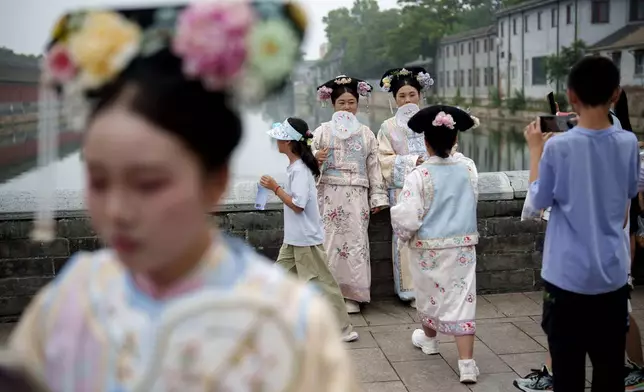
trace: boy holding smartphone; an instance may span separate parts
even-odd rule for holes
[[[589,355],[594,366],[592,391],[617,391],[624,388],[623,368],[626,334],[628,327],[628,292],[629,252],[624,243],[623,226],[629,200],[636,196],[639,165],[637,140],[634,134],[622,131],[612,125],[608,116],[611,105],[617,100],[619,93],[619,71],[609,59],[602,57],[585,57],[571,69],[568,79],[568,99],[579,115],[578,126],[544,143],[538,121],[526,127],[525,134],[530,152],[530,191],[534,209],[552,208],[545,238],[542,275],[545,287],[542,326],[547,335],[552,359],[555,390],[570,392],[583,391],[585,386],[585,355]],[[600,317],[603,333],[599,340],[593,327],[584,324],[590,313]]]

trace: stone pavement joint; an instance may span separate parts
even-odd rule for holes
[[[411,344],[411,334],[419,325],[416,311],[396,299],[386,299],[364,306],[362,313],[350,317],[361,337],[358,341],[346,344],[354,363],[357,376],[363,384],[365,392],[517,392],[511,382],[516,378],[528,374],[532,368],[538,367],[544,362],[547,355],[547,340],[541,328],[541,292],[483,295],[477,297],[477,330],[474,352],[481,373],[477,384],[466,386],[459,382],[457,362],[458,356],[453,337],[439,334],[440,354],[432,356],[425,355]],[[644,327],[644,289],[636,289],[632,294],[633,315],[639,324],[640,328]],[[0,346],[5,342],[14,324],[0,324]],[[587,379],[592,375],[590,364],[587,360]]]

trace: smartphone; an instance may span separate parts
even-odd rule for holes
[[[541,132],[545,133],[558,132],[566,132],[574,127],[574,123],[571,121],[574,116],[568,115],[562,115],[558,116],[554,115],[539,115],[540,120],[540,124]]]
[[[554,94],[555,93],[551,92],[547,95],[547,99],[549,104],[550,110],[550,114],[552,115],[556,115],[557,111],[556,103],[554,98]]]

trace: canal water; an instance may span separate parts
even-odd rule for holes
[[[261,175],[266,174],[273,176],[280,182],[285,180],[285,168],[288,163],[286,157],[278,153],[276,145],[265,133],[273,121],[260,112],[248,112],[243,115],[244,125],[244,135],[240,146],[233,156],[230,190],[225,201],[226,204],[253,203],[258,179]],[[522,170],[528,168],[528,154],[522,134],[523,125],[509,122],[490,122],[473,131],[459,134],[459,150],[475,161],[480,172]],[[36,153],[27,154],[25,150],[34,148],[36,123],[26,132],[23,126],[19,138],[5,137],[0,144],[0,149],[10,146],[25,153],[13,160],[0,160],[0,200],[18,195],[33,194],[38,187],[40,170],[36,167]],[[80,139],[73,139],[61,149],[60,159],[55,163],[56,188],[60,191],[78,194],[83,187],[84,178],[79,149]],[[28,208],[19,204],[0,203],[0,212],[9,212],[13,209]],[[376,132],[381,124],[368,124]],[[380,122],[384,115],[369,117],[376,118],[375,122]],[[364,121],[368,121],[366,116],[360,116]],[[24,137],[25,133],[32,137]]]

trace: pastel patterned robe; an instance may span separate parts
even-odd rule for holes
[[[315,130],[312,147],[314,153],[325,148],[329,148],[329,154],[322,174],[319,180],[318,193],[318,201],[325,230],[325,241],[324,245],[328,255],[330,269],[341,288],[344,298],[358,302],[369,302],[371,278],[370,257],[368,230],[371,208],[389,206],[378,159],[378,143],[374,134],[369,128],[363,125],[348,138],[343,140],[334,136],[329,122],[323,124]]]
[[[434,156],[414,170],[406,178],[398,204],[391,209],[392,226],[401,241],[410,243],[410,268],[415,289],[418,315],[423,325],[448,335],[466,335],[475,333],[476,287],[476,255],[475,246],[478,242],[476,211],[478,195],[478,175],[473,161],[459,153],[444,159]]]
[[[290,278],[282,270],[236,240],[217,240],[194,273],[175,286],[167,297],[161,299],[148,295],[119,262],[111,250],[76,254],[63,273],[41,291],[26,311],[10,340],[10,347],[45,378],[53,392],[147,392],[266,391],[331,392],[360,390],[341,341],[335,317],[323,299],[311,288]]]
[[[384,180],[388,190],[389,202],[391,206],[395,205],[404,184],[404,177],[414,169],[419,158],[426,160],[428,156],[423,135],[397,125],[395,116],[384,121],[377,136],[379,147],[379,160]],[[392,242],[392,256],[395,291],[402,300],[410,300],[414,299],[413,283],[411,277],[408,258],[408,247],[403,243],[399,243],[397,236],[394,232]]]

